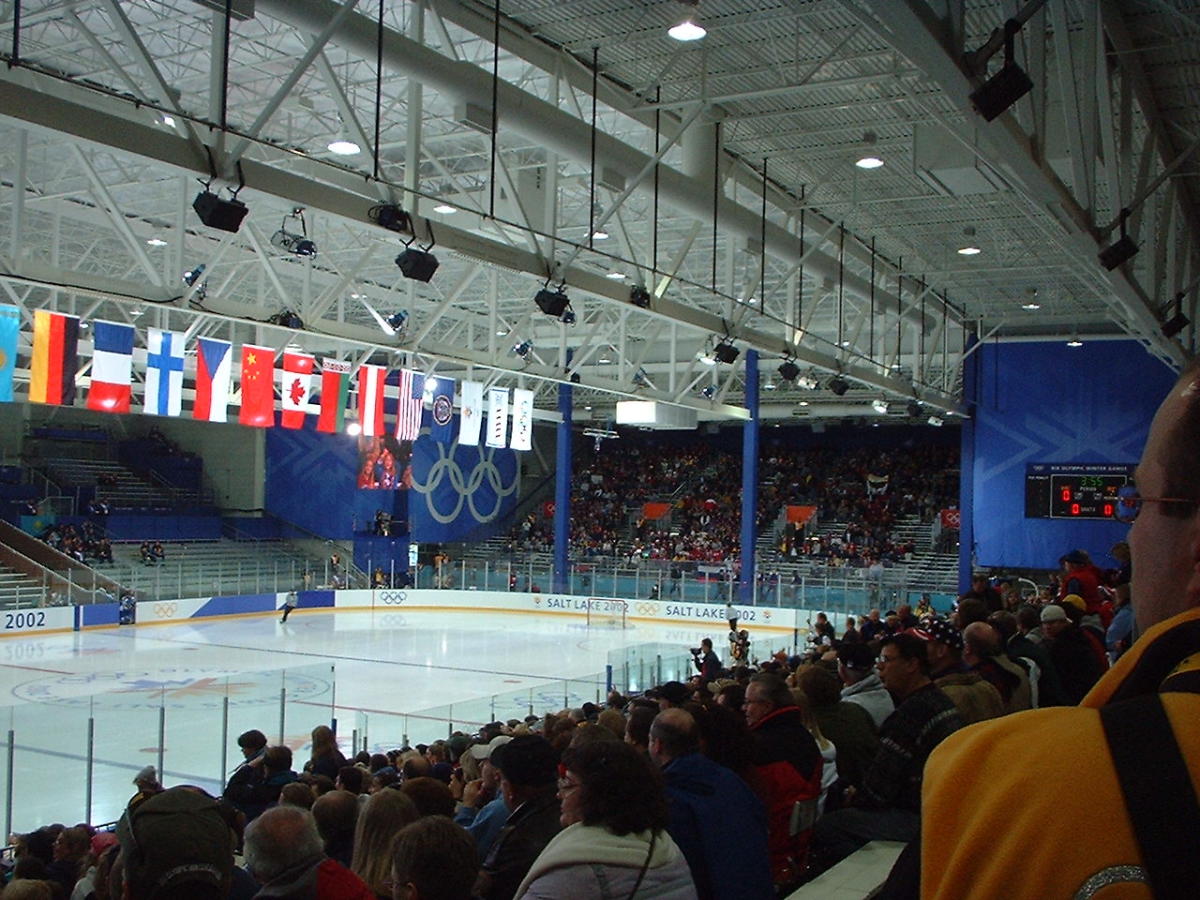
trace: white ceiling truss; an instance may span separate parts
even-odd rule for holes
[[[705,366],[699,357],[723,339],[762,355],[763,416],[865,414],[881,395],[899,416],[912,398],[940,413],[966,414],[960,374],[969,339],[1133,338],[1173,365],[1195,350],[1194,325],[1167,339],[1160,325],[1178,311],[1197,320],[1200,112],[1200,4],[1186,0],[773,0],[702,0],[696,9],[709,35],[690,45],[665,36],[686,8],[672,0],[344,0],[229,0],[181,0],[5,0],[0,14],[0,244],[0,300],[273,345],[533,388],[549,416],[559,382],[576,380],[579,415],[609,417],[614,399],[636,397],[692,406],[705,418],[743,419],[744,366]],[[973,109],[969,95],[1001,66],[1006,20],[1022,22],[1012,46],[1034,89],[989,123]],[[251,210],[237,235],[204,227],[190,207],[202,181],[224,192],[236,187]],[[441,265],[430,284],[405,279],[393,261],[408,239],[436,253]],[[299,208],[317,258],[296,258],[271,240]],[[568,327],[536,310],[534,293],[563,284],[577,321]],[[396,203],[414,214],[414,236],[382,230],[367,214],[378,203]],[[1121,235],[1122,224],[1140,252],[1111,272],[1096,257]],[[787,358],[820,381],[815,391],[783,383],[774,371]],[[264,322],[285,308],[304,319],[299,333]],[[357,142],[360,154],[336,157],[326,146],[339,137]],[[869,172],[852,165],[868,148],[886,164]],[[405,329],[388,335],[379,320],[405,310]],[[837,398],[824,385],[840,371],[851,389]],[[180,276],[203,262],[206,280],[189,288]],[[629,302],[635,284],[652,295],[648,309]],[[956,252],[968,238],[982,251],[969,258]]]

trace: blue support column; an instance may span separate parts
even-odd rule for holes
[[[565,593],[569,588],[570,492],[572,470],[572,426],[573,390],[571,383],[562,383],[559,388],[559,411],[563,420],[557,425],[556,446],[553,577],[553,590],[557,593]],[[566,362],[569,367],[571,351],[567,350]]]
[[[738,588],[738,602],[746,606],[754,602],[756,522],[759,446],[759,386],[758,351],[746,350],[745,365],[745,404],[751,416],[744,424],[742,479],[741,567]]]
[[[963,374],[963,395],[965,404],[972,413],[962,424],[960,442],[960,484],[959,495],[960,537],[958,571],[959,593],[963,593],[970,589],[974,560],[973,505],[975,448],[975,424],[974,409],[982,403],[983,388],[980,369],[981,353],[975,352],[968,358]],[[975,335],[970,335],[967,342],[967,351],[975,347],[978,341]]]

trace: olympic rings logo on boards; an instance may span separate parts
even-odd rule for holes
[[[175,602],[167,602],[165,603],[155,603],[153,607],[153,613],[156,618],[174,618],[179,608]]]
[[[406,592],[400,591],[383,591],[379,593],[380,600],[383,604],[388,605],[398,606],[404,603],[407,598]]]

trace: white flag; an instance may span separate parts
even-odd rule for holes
[[[147,341],[147,365],[145,379],[145,395],[144,410],[145,414],[178,417],[181,413],[182,388],[184,361],[184,340],[181,334],[149,327]]]
[[[488,416],[486,446],[498,448],[503,448],[507,446],[508,417],[508,389],[493,387],[488,390]]]
[[[483,403],[483,383],[468,381],[462,381],[461,388],[460,426],[458,441],[461,446],[478,446],[481,426]]]
[[[532,391],[520,389],[513,389],[513,422],[511,448],[515,450],[532,450],[532,423],[533,401],[534,395]]]

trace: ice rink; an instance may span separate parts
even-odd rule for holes
[[[711,636],[720,651],[725,637],[712,628],[637,623],[629,628],[587,627],[583,619],[500,613],[416,611],[300,611],[282,625],[274,615],[116,628],[0,639],[0,682],[6,701],[4,730],[14,737],[0,759],[5,785],[11,783],[11,804],[5,803],[6,820],[18,832],[53,822],[114,821],[133,792],[132,777],[144,765],[162,762],[161,778],[167,786],[193,782],[215,792],[240,758],[234,739],[244,730],[258,727],[275,744],[281,736],[294,751],[297,771],[306,760],[310,729],[336,716],[339,739],[348,756],[353,736],[375,751],[445,737],[452,726],[472,733],[482,723],[575,706],[603,696],[604,674],[612,652],[623,659],[634,646],[654,645],[647,661],[633,663],[634,678],[652,679],[655,653],[684,655],[705,636]],[[782,648],[784,636],[757,638],[754,655],[766,656],[773,641]]]

